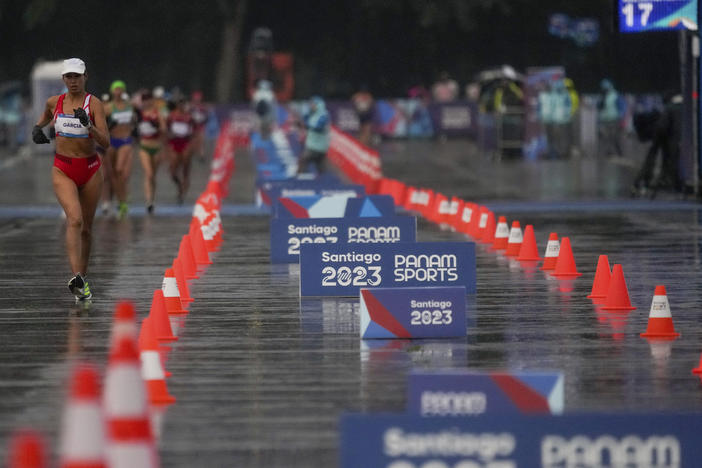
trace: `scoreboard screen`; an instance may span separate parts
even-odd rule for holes
[[[697,0],[617,0],[618,4],[619,31],[628,33],[661,30],[682,29],[697,30]]]

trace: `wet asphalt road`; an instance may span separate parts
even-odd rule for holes
[[[206,274],[193,284],[191,312],[179,326],[180,339],[168,352],[169,390],[179,400],[162,414],[160,450],[164,466],[337,466],[337,420],[342,411],[403,411],[405,400],[405,379],[408,369],[450,367],[483,369],[562,370],[565,375],[565,411],[701,410],[702,404],[700,380],[690,374],[702,352],[702,220],[701,206],[682,202],[667,194],[654,202],[627,199],[628,189],[638,161],[601,161],[593,160],[491,163],[483,159],[468,142],[429,142],[392,142],[382,147],[386,175],[490,205],[499,214],[535,226],[540,252],[550,231],[570,236],[581,277],[569,286],[550,279],[538,270],[528,270],[478,246],[478,294],[470,298],[469,325],[466,339],[389,342],[370,350],[358,340],[357,305],[350,299],[299,301],[297,268],[269,264],[268,217],[259,215],[224,216],[225,244]],[[69,276],[63,249],[63,224],[52,200],[46,159],[34,156],[0,171],[3,196],[0,217],[0,459],[4,459],[8,436],[15,427],[32,426],[42,430],[55,445],[68,365],[79,356],[105,365],[112,307],[121,297],[135,300],[141,318],[147,314],[151,296],[177,252],[178,243],[189,225],[188,209],[163,205],[176,197],[162,169],[156,217],[145,217],[139,209],[127,221],[97,218],[90,278],[97,298],[90,310],[75,310],[65,284]],[[635,311],[628,313],[602,313],[587,299],[599,254],[623,266]],[[655,285],[666,285],[679,340],[651,344],[637,335],[644,330]],[[234,214],[253,199],[252,167],[244,151],[239,153],[227,208]],[[460,234],[444,232],[420,219],[418,240],[461,240]],[[197,164],[189,203],[204,188],[207,166]],[[135,166],[132,183],[134,206],[140,206],[141,170]]]

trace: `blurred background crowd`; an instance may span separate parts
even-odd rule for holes
[[[89,66],[89,90],[99,96],[116,77],[145,88],[187,93],[199,90],[220,119],[238,105],[247,106],[262,81],[269,83],[276,100],[275,123],[286,126],[313,94],[325,98],[332,122],[343,130],[356,133],[365,144],[376,144],[384,138],[466,138],[475,141],[486,159],[499,160],[503,158],[556,159],[599,157],[636,165],[642,154],[647,161],[632,184],[635,191],[653,184],[651,167],[657,154],[664,155],[656,183],[681,191],[694,180],[696,154],[689,102],[691,67],[688,51],[694,49],[692,32],[671,30],[645,34],[622,34],[617,23],[620,15],[618,1],[594,0],[573,2],[514,0],[463,1],[459,0],[342,0],[335,2],[253,2],[249,0],[124,2],[107,10],[105,2],[89,2],[78,9],[62,8],[56,0],[0,3],[0,29],[6,37],[24,38],[16,46],[0,49],[0,144],[13,149],[26,143],[33,111],[32,84],[43,78],[36,74],[42,63],[80,55]],[[75,25],[68,34],[54,34],[57,25]]]

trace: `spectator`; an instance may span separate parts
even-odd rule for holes
[[[652,142],[632,189],[632,195],[645,195],[649,189],[653,190],[652,196],[658,188],[671,188],[676,191],[682,191],[682,186],[678,169],[680,153],[682,109],[682,95],[670,93],[665,96],[665,108],[661,114],[651,113],[649,115],[657,117],[654,121],[645,126],[646,122],[641,122],[642,118],[637,119],[637,130],[642,129],[638,133],[643,137],[651,136]],[[661,171],[656,181],[652,183],[653,174],[659,149],[662,153]],[[650,134],[644,127],[651,126]]]
[[[571,116],[571,124],[569,130],[569,140],[571,143],[570,154],[576,156],[580,155],[579,145],[577,144],[579,133],[579,95],[572,79],[566,77],[563,81],[570,98],[571,110],[570,114]]]
[[[298,174],[305,172],[310,162],[314,164],[318,174],[325,172],[325,162],[326,156],[330,143],[330,119],[326,109],[324,100],[318,96],[313,96],[310,102],[310,112],[304,117],[304,123],[307,130],[305,141],[305,147],[298,168]]]
[[[276,119],[277,105],[276,99],[272,87],[272,83],[267,80],[259,80],[257,88],[252,97],[252,105],[258,119],[260,135],[264,139],[269,139]]]
[[[432,95],[434,100],[441,103],[450,102],[456,100],[458,96],[459,90],[457,82],[451,78],[447,72],[442,72],[437,82],[432,87]]]
[[[351,100],[360,123],[359,140],[363,145],[370,146],[372,139],[372,129],[374,113],[374,101],[372,96],[364,84],[351,98]]]
[[[548,156],[551,158],[562,158],[569,155],[571,143],[570,137],[571,115],[571,109],[572,105],[570,97],[563,80],[557,80],[539,94],[539,114],[546,131],[548,148]]]
[[[601,94],[598,104],[598,135],[600,146],[600,154],[609,157],[622,155],[620,141],[620,126],[624,111],[625,104],[623,99],[616,90],[612,82],[608,79],[603,79],[600,84]]]
[[[509,79],[503,78],[497,84],[494,95],[494,103],[493,107],[496,112],[504,113],[507,109],[507,107],[522,107],[524,103],[524,95],[522,90],[516,82]]]
[[[481,92],[481,87],[479,83],[475,82],[469,82],[465,87],[465,96],[468,101],[472,103],[477,104],[479,100]]]

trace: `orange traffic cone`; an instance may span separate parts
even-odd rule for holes
[[[142,322],[138,339],[138,346],[141,351],[145,347],[147,342],[152,339],[158,341],[153,317],[147,316]],[[159,353],[161,363],[164,370],[165,377],[169,379],[172,375],[169,371],[165,370],[165,365],[170,348],[166,346],[158,346],[157,349]]]
[[[216,223],[214,233],[214,244],[217,250],[219,250],[222,242],[223,231],[221,219],[219,212],[217,212],[216,219]]]
[[[650,310],[648,324],[646,332],[640,334],[641,337],[650,338],[664,338],[673,339],[679,337],[680,333],[675,332],[668,299],[664,285],[656,286]]]
[[[520,250],[523,242],[523,236],[519,221],[513,221],[512,225],[508,239],[507,249],[506,250],[505,255],[509,257],[514,257],[518,256]]]
[[[508,241],[508,237],[510,232],[505,216],[500,216],[498,220],[497,226],[495,231],[494,240],[491,250],[503,250],[507,248]]]
[[[202,234],[201,230],[193,224],[191,224],[190,231],[189,233],[195,260],[196,266],[204,266],[212,264],[207,251]]]
[[[216,210],[206,210],[203,217],[199,218],[193,217],[192,222],[198,226],[202,233],[206,249],[209,252],[214,252],[216,248],[214,237],[214,226],[216,215]]]
[[[486,225],[481,238],[478,240],[482,243],[487,244],[491,244],[494,242],[495,238],[496,223],[494,214],[491,210],[487,210],[487,218]]]
[[[607,255],[600,255],[598,259],[598,263],[595,275],[591,292],[587,297],[593,299],[605,299],[607,295],[610,281],[611,279],[611,272]]]
[[[472,212],[470,224],[468,226],[468,233],[473,239],[477,238],[479,230],[480,218],[480,214],[484,208],[483,206],[475,204],[473,208],[473,212]]]
[[[136,314],[133,303],[126,301],[121,301],[116,305],[110,337],[110,347],[122,337],[127,336],[133,338],[137,337]]]
[[[538,247],[536,243],[533,225],[529,224],[525,227],[523,239],[517,260],[523,262],[539,261],[541,259],[538,253]]]
[[[154,291],[149,317],[150,316],[152,318],[157,339],[162,342],[176,341],[178,338],[173,334],[165,304],[163,292],[160,288]]]
[[[569,237],[562,237],[560,244],[559,253],[554,270],[550,275],[560,278],[572,278],[582,275],[577,271],[575,261],[572,250]]]
[[[195,279],[199,278],[192,248],[192,242],[188,233],[182,237],[179,249],[178,257],[181,261],[184,271],[186,279]]]
[[[462,209],[460,217],[459,227],[458,231],[464,234],[469,235],[469,229],[474,215],[476,211],[476,205],[473,203],[465,202]]]
[[[487,228],[488,214],[489,210],[486,206],[481,206],[479,213],[478,225],[477,226],[474,237],[474,241],[479,241],[484,235],[485,229]]]
[[[8,468],[44,468],[48,466],[47,461],[45,445],[43,437],[37,432],[32,430],[22,430],[14,433],[9,445]]]
[[[557,233],[550,233],[544,256],[544,261],[541,270],[544,271],[549,271],[554,269],[559,255],[560,250],[560,246],[558,238]]]
[[[60,463],[60,468],[106,467],[105,424],[99,400],[100,394],[99,378],[97,372],[93,367],[86,364],[81,364],[74,370],[71,380],[69,394],[69,401],[64,411],[63,415],[59,449]]]
[[[123,338],[110,352],[108,368],[106,373],[103,400],[103,406],[108,427],[107,448],[107,458],[110,467],[127,468],[136,466],[143,467],[158,467],[158,461],[150,425],[145,387],[141,374],[139,357],[134,340]]]
[[[601,309],[605,310],[633,310],[637,308],[631,305],[627,286],[625,280],[622,267],[620,264],[615,264],[612,271],[612,275],[610,279],[608,290],[604,305]]]
[[[215,229],[216,218],[214,214],[207,221],[206,223],[201,226],[204,242],[205,240],[205,246],[208,252],[213,252],[218,251],[218,248],[215,237]]]
[[[188,313],[183,307],[181,302],[180,295],[175,274],[172,268],[167,268],[162,282],[162,288],[166,310],[169,315],[183,315]]]
[[[456,231],[455,225],[457,216],[464,202],[458,198],[454,196],[451,200],[449,204],[448,212],[444,219],[444,221],[452,231]]]
[[[428,219],[434,223],[439,224],[444,224],[444,218],[447,213],[448,215],[449,207],[449,200],[445,195],[441,193],[437,193],[435,196],[432,208]]]
[[[179,258],[175,258],[173,262],[172,267],[175,273],[178,289],[180,294],[180,298],[181,302],[185,304],[193,302],[194,300],[190,295],[189,289],[185,275],[183,269],[182,264]]]
[[[462,227],[461,226],[461,222],[462,215],[465,205],[465,201],[461,199],[454,197],[456,202],[455,208],[455,212],[452,211],[453,214],[450,217],[450,224],[454,232],[455,231],[461,232]]]
[[[141,375],[146,384],[147,393],[151,404],[170,404],[176,401],[175,397],[169,394],[167,388],[165,379],[166,377],[159,352],[158,344],[153,327],[152,321],[147,317],[142,323],[139,339],[140,356],[141,364]]]

